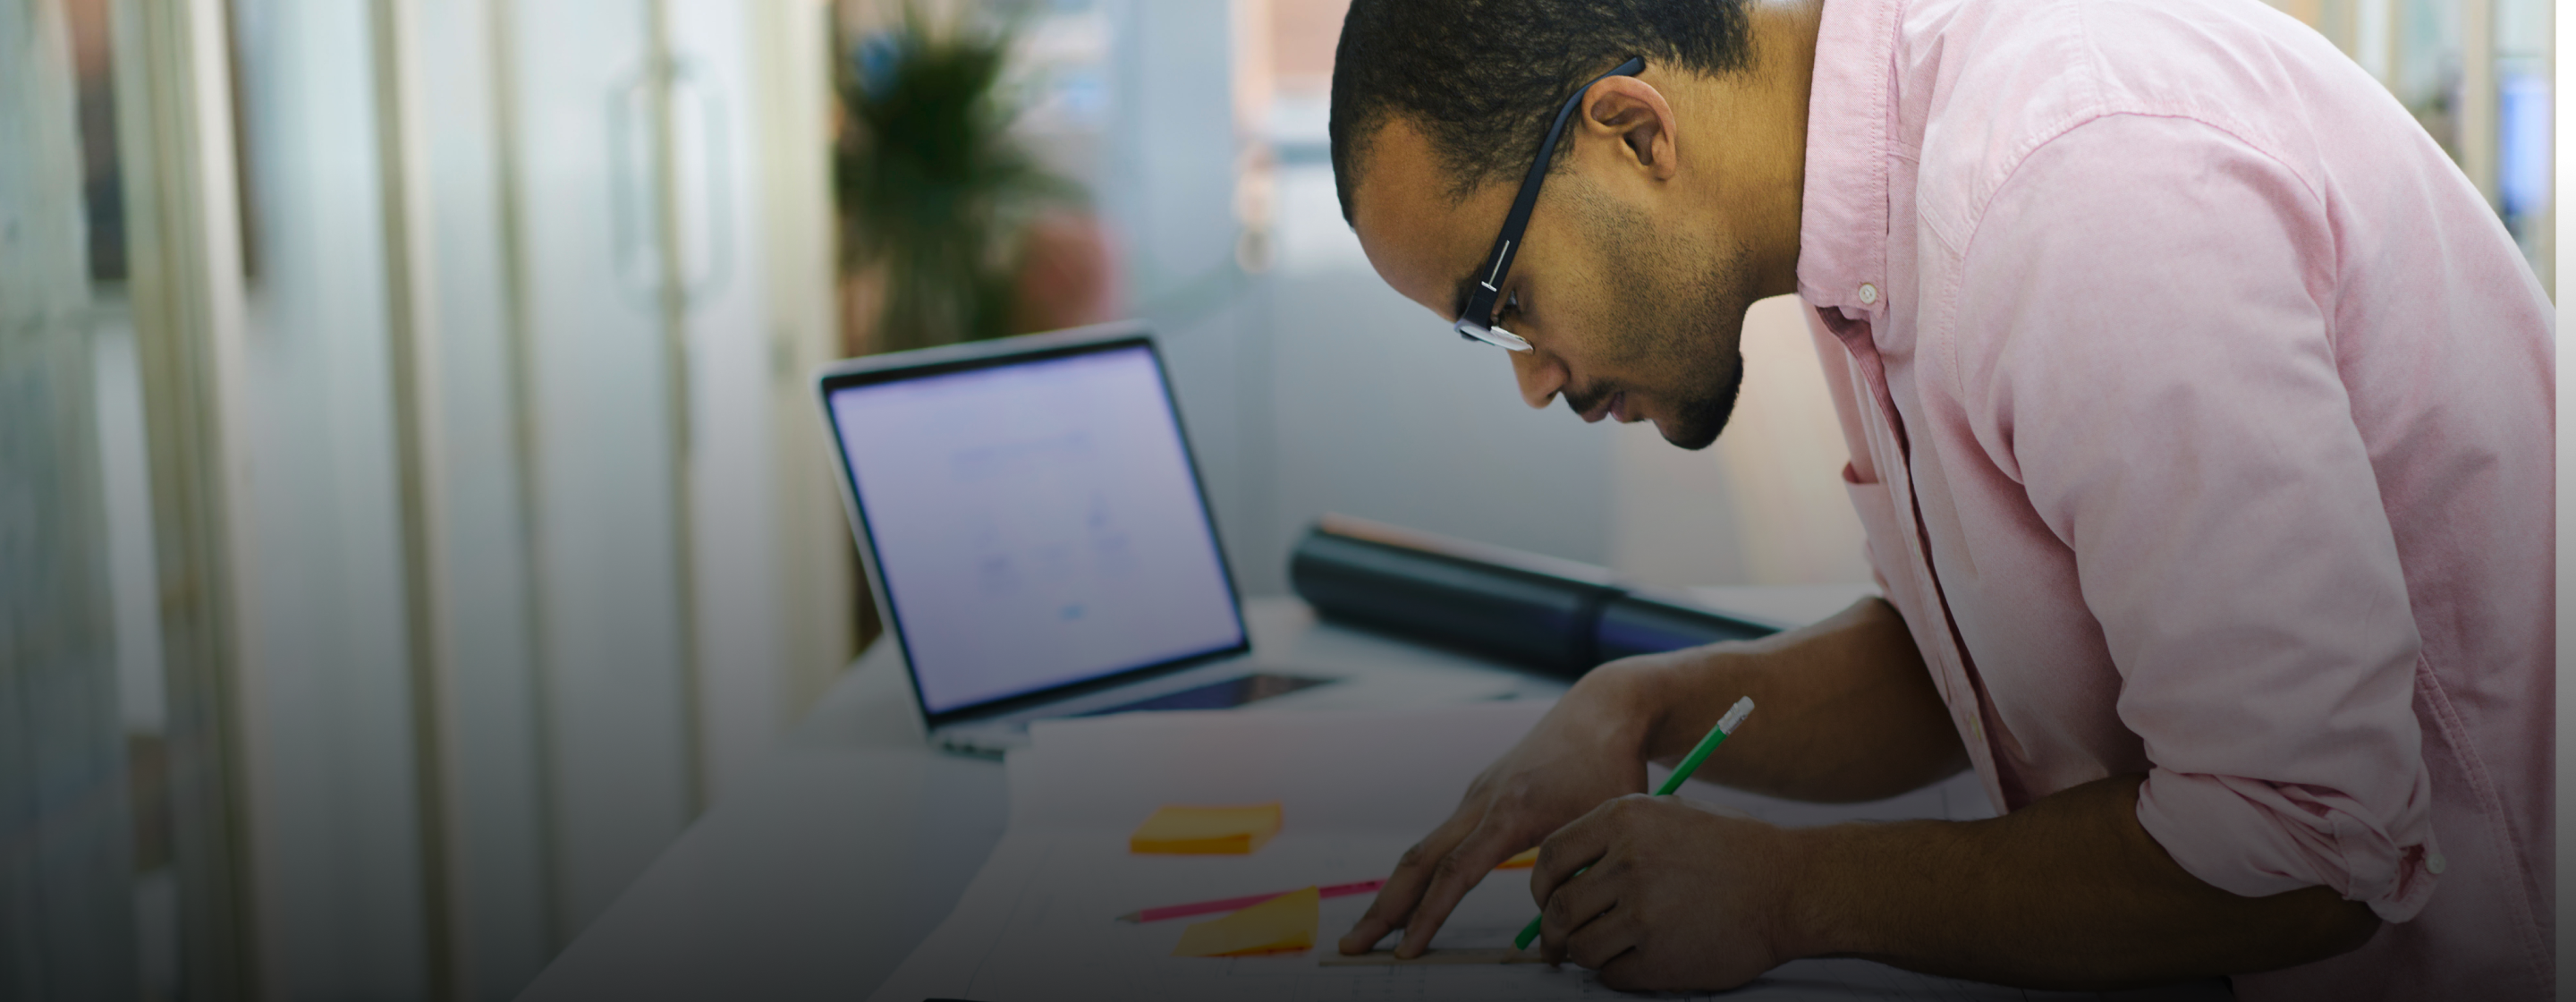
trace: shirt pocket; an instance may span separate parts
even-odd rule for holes
[[[1847,462],[1841,472],[1842,480],[1864,528],[1865,557],[1877,577],[1881,590],[1898,609],[1910,616],[1913,610],[1912,579],[1906,558],[1907,548],[1898,526],[1891,490],[1882,482],[1874,479],[1862,479],[1853,464]]]
[[[1878,579],[1882,594],[1904,619],[1944,702],[1955,706],[1952,679],[1936,655],[1938,634],[1927,635],[1926,628],[1942,623],[1938,609],[1928,605],[1920,586],[1890,487],[1880,480],[1863,480],[1849,462],[1842,470],[1843,483],[1863,524],[1867,558]]]

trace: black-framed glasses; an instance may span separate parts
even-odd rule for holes
[[[1493,248],[1480,270],[1481,277],[1467,286],[1468,295],[1454,327],[1462,338],[1483,342],[1517,352],[1531,351],[1532,346],[1523,338],[1492,324],[1501,288],[1517,250],[1557,144],[1572,113],[1590,87],[1613,76],[1634,76],[1646,68],[1642,57],[1633,57],[1577,88],[1557,112],[1505,220]]]

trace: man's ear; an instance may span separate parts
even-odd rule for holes
[[[1579,107],[1583,129],[1597,138],[1616,139],[1625,151],[1625,159],[1650,173],[1655,180],[1669,180],[1677,171],[1675,115],[1661,91],[1637,77],[1614,76],[1594,84],[1586,93]]]

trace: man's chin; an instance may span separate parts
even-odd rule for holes
[[[1730,420],[1734,400],[1731,392],[1724,399],[1685,409],[1683,414],[1650,418],[1668,443],[1687,450],[1703,450],[1713,443]]]
[[[1738,399],[1743,372],[1741,355],[1737,355],[1728,370],[1709,395],[1685,402],[1673,408],[1674,413],[1655,417],[1656,427],[1669,444],[1697,452],[1712,444],[1728,423]]]
[[[1700,427],[1675,427],[1657,418],[1656,423],[1658,430],[1668,443],[1686,450],[1697,451],[1704,449],[1713,443],[1722,427],[1722,421],[1718,426]]]

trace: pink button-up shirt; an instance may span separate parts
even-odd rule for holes
[[[1905,618],[1992,799],[2004,810],[2106,775],[2146,773],[2137,818],[2182,867],[2218,888],[2253,897],[2324,884],[2387,920],[2356,953],[2234,981],[2241,998],[2544,999],[2552,993],[2553,338],[2548,301],[2493,212],[2392,96],[2307,27],[2253,0],[1826,0],[1811,100],[1798,277],[1853,453],[1846,477],[1887,596]]]

